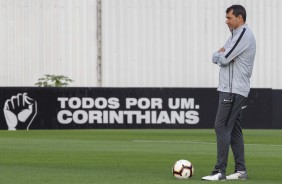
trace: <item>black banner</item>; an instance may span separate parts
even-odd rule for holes
[[[79,129],[102,128],[206,128],[213,128],[218,102],[218,94],[215,88],[47,88],[25,87],[2,87],[0,90],[0,105],[3,110],[0,114],[0,129],[8,129],[12,130],[27,129]],[[271,118],[275,116],[272,112],[272,89],[253,89],[250,94],[247,107],[243,112],[243,128],[276,128],[277,124],[273,127]],[[281,96],[281,92],[275,96]]]

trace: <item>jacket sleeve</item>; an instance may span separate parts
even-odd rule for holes
[[[225,52],[214,52],[212,59],[212,61],[222,67],[226,66],[235,58],[240,54],[246,49],[247,49],[250,43],[249,43],[245,32],[246,30],[246,28],[244,28],[240,34],[238,34],[229,41],[229,43],[225,44]]]

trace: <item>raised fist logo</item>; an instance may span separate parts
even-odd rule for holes
[[[4,113],[7,125],[8,125],[8,130],[24,129],[28,130],[35,117],[37,113],[37,102],[33,99],[27,96],[27,92],[22,94],[20,93],[16,95],[18,96],[12,96],[10,99],[6,100],[4,107]]]

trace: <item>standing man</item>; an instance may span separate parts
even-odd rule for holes
[[[241,112],[245,105],[250,89],[250,78],[252,73],[256,49],[256,42],[253,33],[245,23],[246,21],[246,11],[244,7],[240,5],[234,5],[226,9],[226,22],[232,34],[223,47],[214,53],[212,58],[212,62],[220,66],[218,92],[219,90],[219,101],[215,124],[215,129],[217,141],[217,162],[211,175],[203,177],[202,180],[208,180],[212,181],[229,179],[234,180],[239,179],[243,180],[248,178],[245,164],[244,151],[244,143],[241,125]],[[235,163],[235,172],[227,177],[226,175],[226,170],[230,144],[232,149]]]

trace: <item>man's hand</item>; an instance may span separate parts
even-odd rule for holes
[[[26,129],[28,130],[30,125],[32,122],[37,113],[37,102],[33,99],[27,96],[27,93],[20,94],[20,93],[16,96],[12,96],[11,99],[10,99],[5,102],[4,109],[4,113],[7,125],[9,130],[15,130],[18,128],[17,127]]]
[[[225,52],[225,48],[223,47],[219,49],[218,52]]]

